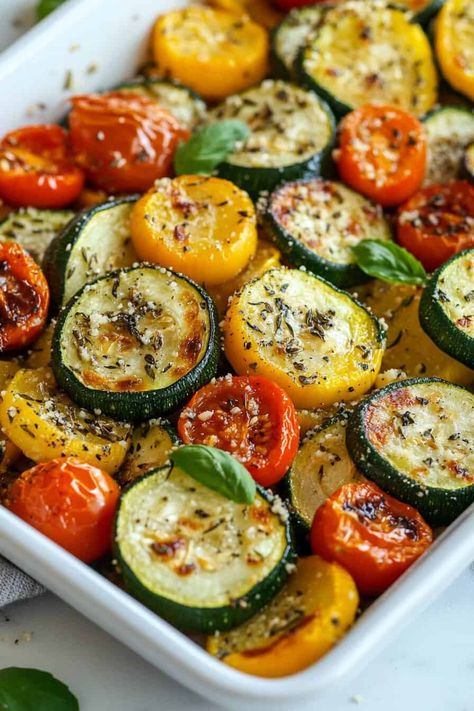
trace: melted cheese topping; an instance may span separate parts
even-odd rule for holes
[[[288,184],[272,195],[270,210],[274,217],[290,235],[294,239],[322,258],[338,264],[350,264],[356,261],[351,248],[363,239],[390,239],[390,230],[380,207],[371,203],[363,197],[339,183],[321,180],[313,180],[305,183],[299,182]]]
[[[294,65],[300,48],[305,45],[309,37],[319,28],[326,9],[316,6],[293,9],[288,15],[279,28],[274,37],[274,50],[289,72],[293,71]]]
[[[444,183],[461,177],[464,152],[468,145],[474,142],[474,114],[468,111],[451,107],[440,111],[424,123],[428,139],[428,154],[426,175],[424,185]]]
[[[130,490],[122,500],[117,523],[117,541],[123,558],[142,584],[155,593],[183,604],[208,608],[226,606],[245,595],[277,566],[285,552],[287,545],[285,526],[271,509],[271,505],[258,494],[252,506],[237,504],[214,492],[175,467],[170,472],[166,469],[145,479]]]
[[[304,57],[304,69],[322,87],[336,98],[353,107],[370,102],[391,104],[420,115],[431,109],[436,100],[436,72],[428,39],[418,25],[409,23],[409,19],[404,12],[385,7],[382,2],[345,2],[326,13],[322,27],[306,49]]]
[[[190,372],[202,359],[207,349],[210,330],[210,319],[207,305],[195,288],[184,279],[162,268],[138,267],[127,271],[122,271],[87,286],[69,312],[62,331],[61,347],[64,363],[84,385],[93,389],[116,391],[141,391],[165,388]]]
[[[342,485],[363,479],[349,455],[345,444],[347,420],[341,419],[329,424],[318,431],[308,434],[303,443],[293,463],[291,473],[291,492],[292,504],[308,526],[310,526],[317,508]]]
[[[469,391],[436,381],[429,383],[420,383],[393,390],[379,398],[368,408],[366,420],[366,432],[369,440],[382,456],[399,472],[423,486],[454,490],[474,484],[474,396]]]
[[[259,168],[268,167],[283,167],[303,162],[321,151],[330,141],[333,129],[331,119],[315,94],[283,81],[265,80],[262,84],[239,95],[231,96],[213,112],[213,119],[237,119],[246,123],[251,131],[250,136],[225,160],[234,165]]]
[[[74,216],[73,211],[63,210],[39,210],[35,208],[27,207],[10,214],[5,221],[0,224],[0,240],[17,242],[28,251],[37,263],[41,264],[46,250],[53,239]]]
[[[104,275],[115,269],[130,266],[137,261],[137,256],[131,241],[130,230],[130,219],[133,203],[124,203],[94,213],[82,229],[78,238],[71,247],[65,273],[63,304],[67,303],[74,294],[81,289],[84,284],[92,282],[99,276]]]
[[[474,249],[467,254],[455,260],[444,269],[439,277],[435,297],[449,320],[467,336],[474,340]]]
[[[145,96],[156,100],[160,107],[168,111],[177,119],[181,126],[190,130],[203,120],[206,112],[206,106],[204,102],[192,95],[188,89],[174,85],[170,82],[151,81],[148,83],[141,83],[120,86],[116,91],[127,93],[133,93]]]

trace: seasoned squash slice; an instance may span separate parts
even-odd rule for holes
[[[219,100],[259,82],[266,75],[268,56],[268,37],[265,29],[245,16],[241,17],[233,13],[218,9],[193,5],[184,9],[172,11],[161,16],[155,25],[153,46],[155,60],[161,73],[182,82],[209,100]]]
[[[97,412],[93,414],[80,408],[58,389],[52,373],[47,367],[34,370],[19,370],[10,383],[0,404],[0,423],[6,435],[28,457],[37,462],[43,462],[61,456],[76,456],[111,473],[117,471],[124,459],[128,448],[131,431],[130,426],[110,419]]]
[[[348,294],[337,289],[322,279],[302,271],[281,268],[271,270],[248,283],[232,298],[226,317],[224,328],[225,355],[239,374],[260,374],[272,379],[284,388],[299,408],[314,408],[331,404],[340,400],[354,400],[370,389],[378,373],[384,349],[384,332],[376,319]]]

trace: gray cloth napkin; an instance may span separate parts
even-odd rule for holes
[[[12,564],[0,557],[0,608],[17,601],[29,599],[37,596],[44,592],[45,588],[31,578]]]

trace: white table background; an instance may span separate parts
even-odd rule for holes
[[[51,594],[46,594],[40,598],[10,606],[0,613],[0,668],[13,665],[35,667],[50,671],[66,682],[78,697],[82,711],[215,711],[219,708],[178,685]],[[412,620],[369,667],[331,692],[317,698],[308,708],[325,711],[474,711],[474,568],[471,567],[434,603],[422,614]]]
[[[16,604],[0,613],[0,668],[13,665],[35,667],[50,671],[67,683],[78,697],[82,711],[214,711],[218,708],[176,684],[50,593],[35,600]],[[470,568],[447,591],[421,615],[412,621],[375,661],[358,676],[319,698],[309,707],[323,711],[382,711],[474,711],[474,569]],[[0,0],[0,51],[31,25],[34,17],[32,0]]]

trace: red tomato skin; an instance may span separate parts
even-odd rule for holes
[[[297,453],[299,442],[299,425],[296,410],[293,403],[283,389],[271,380],[260,376],[227,376],[198,390],[184,409],[178,421],[178,432],[184,444],[208,444],[207,437],[215,435],[216,440],[213,445],[232,454],[244,464],[254,479],[264,487],[275,485],[285,474]],[[247,411],[245,404],[249,398],[254,398],[262,407],[259,416],[268,416],[271,424],[269,435],[263,434],[262,446],[270,442],[265,454],[252,453],[253,438],[249,440],[252,416]],[[240,411],[231,417],[219,410],[219,414],[208,423],[200,424],[199,413],[206,411],[215,413],[219,402],[232,398]],[[235,447],[231,446],[232,438],[236,443]],[[196,427],[200,427],[202,431],[196,431]],[[268,419],[263,424],[264,428]]]
[[[95,187],[106,191],[123,193],[144,192],[151,187],[154,180],[171,175],[174,152],[179,142],[188,138],[190,133],[181,127],[176,119],[152,100],[132,93],[111,92],[100,96],[90,95],[72,97],[73,107],[69,117],[71,147],[77,163],[85,170],[89,182]]]
[[[47,319],[50,297],[49,286],[41,269],[21,245],[14,242],[0,242],[0,320],[0,352],[18,351],[34,342],[44,328]]]
[[[364,105],[353,111],[344,118],[340,126],[339,149],[336,162],[341,179],[350,187],[385,207],[393,207],[407,200],[422,184],[426,168],[427,144],[425,131],[422,123],[414,116],[398,108],[390,106]],[[376,180],[369,171],[370,166],[378,167],[385,178]],[[391,162],[386,156],[398,155],[398,163]],[[364,144],[369,145],[369,150],[361,152],[358,146]],[[382,125],[375,127],[374,122],[380,121],[380,117],[389,117],[383,119]],[[367,142],[364,137],[373,131],[372,139]],[[399,131],[400,135],[395,138],[392,131]],[[392,172],[392,165],[397,168]]]
[[[399,208],[397,224],[397,241],[420,260],[428,272],[434,271],[455,254],[465,249],[474,248],[474,186],[466,181],[454,181],[441,185],[434,185],[421,189]],[[417,214],[418,220],[422,223],[419,227],[403,217],[408,214]],[[439,199],[444,196],[444,205]]]
[[[23,207],[30,206],[44,209],[64,207],[74,201],[81,191],[85,180],[84,173],[69,159],[67,151],[67,133],[58,125],[35,125],[22,128],[6,134],[0,145],[0,197],[12,207]],[[2,163],[6,169],[1,169]]]
[[[353,577],[361,594],[374,596],[382,593],[416,561],[432,542],[432,531],[418,512],[413,508],[387,495],[374,484],[370,482],[343,485],[316,510],[310,534],[310,540],[313,553],[343,566]],[[346,508],[357,500],[357,495],[369,503],[383,498],[390,512],[401,520],[408,519],[416,532],[417,538],[412,540],[406,536],[401,542],[399,530],[403,530],[403,524],[398,528],[394,527],[392,536],[367,522],[358,520],[357,514]]]
[[[23,473],[10,487],[7,503],[8,508],[26,522],[84,562],[90,563],[107,553],[111,545],[112,524],[120,491],[116,482],[104,471],[72,457],[64,457],[36,465]]]

